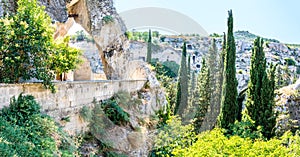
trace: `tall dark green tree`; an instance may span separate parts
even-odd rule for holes
[[[148,38],[147,53],[146,62],[151,63],[152,53],[152,37],[151,30],[149,30]]]
[[[200,74],[198,76],[196,88],[193,95],[193,103],[196,107],[196,114],[194,118],[195,118],[194,125],[196,132],[199,133],[201,129],[201,127],[205,117],[208,110],[208,108],[211,102],[211,95],[210,78],[210,71],[205,61],[205,59],[202,60],[202,65]]]
[[[220,93],[219,84],[219,79],[220,75],[219,62],[220,58],[218,55],[218,50],[216,44],[216,40],[213,38],[211,42],[211,45],[208,52],[208,56],[207,63],[210,74],[209,79],[210,77],[209,84],[210,89],[211,88],[210,93],[211,91],[210,105],[209,107],[210,109],[204,121],[202,126],[203,130],[208,130],[212,129],[215,124],[216,121],[219,114],[220,106],[220,96],[219,91]]]
[[[275,73],[275,66],[271,65],[271,66],[267,73],[266,61],[265,54],[263,50],[263,40],[258,37],[254,42],[254,47],[252,51],[251,62],[250,75],[250,79],[248,85],[247,102],[246,100],[247,113],[255,122],[255,126],[262,126],[263,130],[262,132],[264,136],[268,138],[272,137],[273,133],[273,128],[275,127],[276,119],[273,109],[274,109],[274,105]]]
[[[217,103],[219,106],[220,107],[221,103],[222,97],[222,93],[223,87],[222,89],[224,77],[224,65],[226,50],[226,36],[225,31],[223,37],[222,50],[219,55],[219,66],[218,81],[217,85],[218,84],[217,88],[219,97],[218,98]],[[218,113],[217,114],[221,113],[220,112],[220,108],[219,107]]]
[[[230,124],[233,124],[237,118],[238,114],[238,110],[237,95],[238,97],[237,87],[238,83],[236,77],[236,70],[235,66],[236,56],[236,50],[234,37],[233,32],[233,21],[232,10],[228,11],[229,16],[228,19],[228,24],[227,22],[228,28],[226,50],[224,65],[224,77],[222,91],[222,95],[221,108],[220,113],[218,119],[218,123],[221,128],[226,128],[227,130],[230,126]]]
[[[180,69],[178,82],[177,89],[176,103],[174,111],[174,113],[180,115],[178,116],[183,117],[183,115],[184,111],[188,104],[188,79],[187,70],[187,66],[186,59],[187,61],[186,54],[187,54],[186,49],[186,43],[184,43],[183,48],[182,56],[181,61],[181,65]]]
[[[222,86],[224,78],[224,64],[225,60],[226,48],[226,34],[224,31],[223,36],[222,50],[219,56],[220,60],[219,58],[219,77],[220,75],[219,79],[220,87],[219,85],[220,92],[219,90],[220,98],[222,97]],[[221,103],[221,98],[220,100],[220,105]]]
[[[190,78],[191,72],[191,59],[190,55],[188,55],[188,59],[187,68],[187,73]]]

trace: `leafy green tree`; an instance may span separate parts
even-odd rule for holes
[[[150,29],[149,32],[144,31],[146,32],[141,32],[141,40],[145,42],[148,41],[149,43],[149,36],[151,36],[151,43],[152,41],[152,34]]]
[[[153,37],[158,38],[159,36],[159,32],[158,31],[154,31],[152,32],[153,36]]]
[[[152,57],[152,39],[151,30],[149,30],[148,39],[147,54],[146,60],[149,64],[151,61],[151,57],[152,59],[151,55]]]
[[[53,36],[52,38],[53,30],[50,26],[51,24],[51,20],[49,16],[45,13],[44,8],[38,5],[36,0],[18,0],[18,8],[16,14],[13,16],[0,19],[0,69],[1,76],[0,77],[0,81],[6,83],[16,83],[34,78],[42,80],[45,87],[50,88],[54,91],[54,87],[51,81],[53,78],[49,68],[49,64],[48,60],[52,50]]]
[[[80,41],[84,41],[86,37],[86,35],[85,35],[83,30],[79,30],[81,31],[77,31],[75,37],[77,42]]]
[[[222,97],[220,114],[218,118],[218,123],[221,128],[229,128],[229,125],[234,123],[237,118],[238,114],[238,109],[237,98],[238,94],[237,91],[237,87],[238,83],[236,77],[236,70],[235,66],[236,56],[236,50],[234,37],[233,32],[233,23],[232,10],[231,10],[227,13],[229,14],[228,21],[228,30],[226,44],[226,51],[224,65],[224,77],[222,91]]]
[[[127,39],[132,40],[134,40],[134,37],[132,32],[131,31],[127,31],[126,30],[125,35],[127,38]]]
[[[182,56],[181,61],[181,65],[179,74],[179,78],[177,88],[176,105],[174,110],[174,114],[178,114],[180,117],[184,117],[183,116],[184,111],[188,104],[188,77],[187,72],[186,55],[186,43],[184,43],[183,48]]]
[[[276,123],[276,118],[273,109],[275,105],[274,101],[275,77],[275,66],[271,65],[271,70],[269,70],[269,77],[267,72],[265,54],[263,50],[263,40],[258,37],[254,42],[254,46],[251,58],[250,79],[248,85],[247,101],[246,104],[247,109],[247,113],[255,122],[255,126],[262,126],[263,131],[263,135],[269,139],[274,133],[273,129]]]
[[[193,124],[196,132],[199,133],[203,122],[205,117],[208,110],[208,108],[211,102],[211,98],[210,75],[210,71],[205,61],[205,59],[203,59],[202,64],[201,71],[199,75],[198,76],[196,88],[193,95],[193,100],[192,105],[193,103],[195,107],[196,105],[196,111],[195,120]]]
[[[81,53],[81,51],[80,50],[75,48],[69,47],[68,42],[69,44],[69,37],[66,37],[63,41],[59,41],[56,45],[55,43],[55,48],[54,52],[50,57],[51,70],[52,70],[56,73],[58,77],[61,81],[67,79],[62,77],[62,74],[65,73],[69,72],[70,70],[74,70],[81,61],[80,57]]]

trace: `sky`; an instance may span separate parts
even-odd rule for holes
[[[200,24],[209,34],[214,33],[220,34],[227,31],[227,23],[228,10],[232,9],[234,20],[234,31],[241,30],[246,30],[250,32],[263,37],[276,39],[284,43],[289,43],[300,44],[300,0],[114,0],[114,4],[118,12],[120,13],[124,11],[145,7],[156,7],[170,9],[179,12],[188,16]]]

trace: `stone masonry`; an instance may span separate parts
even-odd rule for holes
[[[82,107],[86,105],[91,106],[94,99],[98,101],[110,98],[119,91],[134,92],[138,91],[143,88],[143,87],[147,80],[133,80],[111,81],[106,81],[87,81],[65,82],[59,82],[55,83],[56,89],[58,90],[54,94],[49,90],[44,89],[42,84],[38,83],[14,84],[0,84],[0,109],[4,107],[9,105],[10,100],[13,96],[17,97],[20,93],[29,94],[34,96],[41,106],[43,113],[46,113],[52,117],[57,121],[59,121],[63,118],[68,117],[70,118],[70,122],[65,127],[65,129],[71,132],[79,132],[85,130],[86,124],[80,122],[78,113]]]

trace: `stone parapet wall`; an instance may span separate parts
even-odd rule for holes
[[[41,105],[43,111],[47,112],[59,109],[66,108],[74,107],[80,105],[91,103],[94,99],[98,100],[102,100],[111,97],[115,93],[121,90],[129,92],[139,91],[145,84],[146,80],[125,80],[121,81],[113,80],[106,80],[102,81],[85,81],[63,82],[59,82],[55,83],[56,91],[54,94],[49,90],[44,89],[42,84],[38,83],[12,84],[0,84],[0,108],[2,108],[9,105],[10,97],[17,96],[21,93],[33,95],[36,99]]]
[[[17,97],[20,93],[29,94],[34,96],[41,106],[42,112],[47,114],[54,118],[58,122],[60,122],[62,118],[69,117],[71,121],[64,125],[66,129],[72,132],[80,132],[86,130],[87,123],[83,122],[80,118],[78,113],[83,106],[87,106],[91,107],[92,103],[94,99],[97,101],[107,99],[111,97],[119,91],[123,91],[132,92],[138,91],[143,88],[147,80],[124,80],[120,81],[116,80],[104,80],[102,81],[85,81],[63,82],[56,82],[55,85],[56,89],[56,93],[51,93],[51,91],[44,89],[41,83],[8,84],[0,84],[0,109],[4,107],[9,105],[10,100],[13,96]]]

